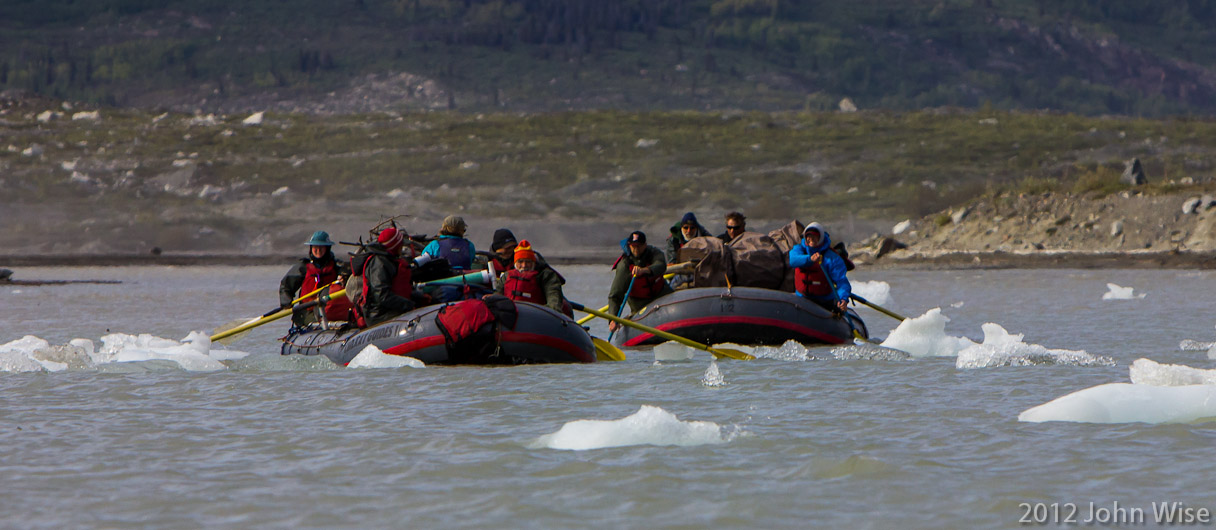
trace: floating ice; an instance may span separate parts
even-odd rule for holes
[[[1129,369],[1129,373],[1132,383],[1141,385],[1162,386],[1210,385],[1216,385],[1216,370],[1209,370],[1194,368],[1182,365],[1162,364],[1144,358],[1135,360]]]
[[[645,405],[632,415],[618,420],[578,420],[566,423],[556,432],[539,437],[528,447],[573,450],[582,450],[639,445],[672,446],[693,446],[728,443],[735,434],[724,435],[720,426],[713,422],[697,421],[681,421],[674,415],[658,407]]]
[[[724,386],[727,384],[723,375],[721,374],[716,360],[712,360],[709,367],[701,380],[702,385],[709,387],[719,387]]]
[[[762,346],[750,347],[730,345],[731,348],[749,353],[757,358],[764,358],[785,361],[804,361],[815,360],[809,349],[796,341],[792,340],[788,340],[778,347]]]
[[[887,282],[881,281],[861,281],[851,283],[853,293],[858,295],[872,303],[878,305],[888,304],[891,300],[890,293],[890,286]]]
[[[1092,423],[1186,423],[1216,419],[1216,385],[1156,386],[1140,384],[1110,383],[1077,391],[1023,412],[1018,417],[1019,421],[1028,422],[1058,421]]]
[[[351,368],[399,368],[403,367],[420,368],[424,368],[425,364],[418,359],[406,356],[384,354],[379,348],[374,345],[368,345],[353,359],[346,365]]]
[[[1133,294],[1134,288],[1132,287],[1122,287],[1113,283],[1106,283],[1109,291],[1103,294],[1102,299],[1105,300],[1128,300],[1132,299],[1145,298],[1146,294],[1144,293],[1137,295]]]
[[[838,360],[857,360],[880,361],[905,361],[910,359],[911,355],[907,352],[866,343],[860,343],[852,345],[839,347],[832,349],[833,356]]]
[[[1190,339],[1183,339],[1179,345],[1179,349],[1183,351],[1206,351],[1210,350],[1214,347],[1216,347],[1216,342],[1207,342],[1197,341]]]
[[[1051,349],[1035,344],[1028,344],[1022,341],[1024,334],[1011,334],[998,324],[986,323],[982,325],[984,335],[983,343],[970,346],[957,353],[956,368],[967,369],[1006,366],[1020,366],[1050,364],[1056,364],[1080,366],[1113,366],[1116,362],[1110,357],[1093,355],[1081,350]]]
[[[923,315],[903,321],[880,346],[907,352],[915,357],[942,356],[956,356],[958,352],[976,344],[965,337],[954,337],[945,334],[945,325],[950,319],[942,314],[940,308],[933,308]]]
[[[680,361],[692,359],[698,350],[679,343],[674,341],[669,341],[655,346],[652,350],[656,361]]]
[[[219,361],[243,358],[249,353],[231,350],[211,350],[209,336],[196,330],[180,342],[144,334],[138,336],[122,334],[111,334],[100,338],[104,346],[95,352],[93,341],[86,339],[74,339],[66,345],[53,346],[43,339],[31,336],[0,346],[0,371],[59,371],[69,369],[96,369],[98,365],[117,362],[137,362],[155,360],[170,360],[189,371],[208,371],[225,369]]]

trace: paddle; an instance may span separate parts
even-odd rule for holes
[[[723,348],[715,348],[669,333],[622,318],[616,317],[603,311],[587,308],[581,304],[574,302],[570,302],[573,308],[580,311],[649,333],[653,335],[680,343],[700,350],[709,352],[720,358],[725,357],[742,360],[750,360],[755,358],[751,355],[737,350]]]
[[[216,336],[224,333],[225,344],[240,338],[245,335],[241,332],[225,333],[232,330],[236,327],[255,322],[261,319],[276,314],[284,309],[275,308],[265,313],[259,317],[255,317],[251,319],[240,319],[221,326],[215,329]],[[323,286],[319,287],[313,291],[298,297],[291,302],[292,306],[319,293],[324,289],[331,287],[336,282],[332,282]],[[218,341],[213,337],[212,342]],[[245,328],[246,331],[253,328]]]
[[[602,339],[591,337],[595,346],[597,357],[597,361],[622,361],[626,360],[624,352],[608,342]]]
[[[293,309],[303,309],[316,305],[321,300],[316,300],[303,304],[285,309],[246,323],[229,330],[221,332],[211,336],[211,341],[215,342],[220,340],[264,324],[284,317],[292,314]],[[330,294],[328,298],[345,295],[345,288]]]
[[[597,316],[594,314],[590,314],[576,321],[578,324],[582,325],[595,318]],[[665,274],[664,278],[668,280],[672,279],[677,273],[671,273],[669,274]],[[610,307],[610,305],[605,305],[598,310],[601,312],[606,312]]]
[[[632,276],[621,304],[618,308],[617,317],[619,318],[623,312],[627,304],[634,284],[637,276]],[[610,341],[613,336],[615,332],[615,328],[609,332],[608,340]]]
[[[851,298],[886,315],[901,321],[908,320],[908,318],[900,315],[892,311],[875,304],[856,294],[850,294]]]

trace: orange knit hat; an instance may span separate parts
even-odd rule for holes
[[[522,240],[517,245],[514,252],[514,261],[518,261],[522,259],[536,260],[536,255],[528,240]]]

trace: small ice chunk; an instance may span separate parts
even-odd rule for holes
[[[832,349],[832,354],[838,360],[895,361],[907,361],[912,357],[909,353],[900,350],[888,348],[866,343],[860,343],[852,345],[839,347]]]
[[[360,351],[360,353],[346,365],[350,368],[400,368],[404,367],[417,368],[424,368],[425,364],[418,359],[412,357],[386,354],[374,345],[368,345]]]
[[[652,350],[656,361],[680,361],[692,359],[698,350],[673,341],[669,341],[655,346]]]
[[[971,346],[959,352],[955,368],[969,369],[1005,366],[1050,365],[1095,366],[1112,366],[1116,363],[1111,357],[1096,356],[1082,350],[1051,349],[1035,344],[1028,344],[1022,341],[1024,334],[1011,334],[1000,325],[993,323],[986,323],[982,325],[984,333],[984,343]]]
[[[890,286],[887,282],[881,281],[860,281],[851,283],[853,293],[858,295],[872,303],[878,305],[882,305],[890,303]]]
[[[1216,342],[1206,342],[1189,339],[1183,339],[1179,345],[1179,349],[1183,351],[1207,351],[1216,346]]]
[[[1102,299],[1105,300],[1127,300],[1141,298],[1145,298],[1146,294],[1134,295],[1134,287],[1122,287],[1113,283],[1106,283],[1109,291],[1103,294]]]
[[[763,358],[787,361],[802,361],[815,360],[809,349],[791,338],[778,347],[758,346],[753,348],[734,345],[730,345],[731,348],[746,352],[758,358]]]
[[[728,443],[734,436],[724,436],[721,427],[715,423],[703,421],[681,421],[674,415],[656,406],[644,405],[633,415],[617,420],[579,420],[568,422],[555,432],[541,436],[528,446],[532,448],[545,448],[571,450],[582,450],[639,445],[668,446],[693,446]]]
[[[261,125],[264,120],[265,111],[260,111],[250,115],[241,122],[245,125]]]
[[[1216,370],[1209,370],[1194,368],[1182,365],[1162,364],[1144,358],[1135,360],[1129,370],[1129,375],[1132,383],[1145,385],[1160,386],[1211,385],[1216,385]]]
[[[942,356],[955,356],[962,350],[976,344],[965,337],[953,337],[945,333],[945,325],[950,319],[941,313],[941,308],[933,308],[923,315],[903,321],[880,346],[900,350],[908,353],[915,357]]]

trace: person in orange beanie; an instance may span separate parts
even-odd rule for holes
[[[502,274],[497,292],[515,301],[529,302],[545,306],[572,317],[572,311],[566,302],[562,290],[563,278],[554,270],[546,264],[538,265],[537,256],[528,240],[522,240],[515,246],[513,268]]]

